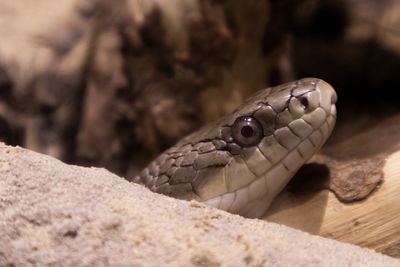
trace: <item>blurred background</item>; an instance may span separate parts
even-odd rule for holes
[[[400,83],[400,2],[395,0],[263,0],[257,1],[149,0],[145,1],[131,0],[83,0],[35,1],[1,1],[0,9],[0,140],[11,145],[18,145],[57,157],[65,162],[88,166],[100,166],[127,177],[133,176],[152,159],[186,134],[232,110],[256,90],[304,77],[319,77],[332,84],[338,93],[338,125],[331,142],[364,130],[383,118],[399,112],[400,107],[397,95]]]

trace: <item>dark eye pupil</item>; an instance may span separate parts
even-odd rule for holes
[[[248,126],[244,126],[241,130],[242,137],[243,136],[247,138],[252,137],[254,133],[253,129],[251,128],[253,127]]]
[[[258,120],[251,116],[241,116],[236,119],[232,126],[232,137],[236,143],[243,147],[247,147],[257,145],[263,137],[263,127]]]

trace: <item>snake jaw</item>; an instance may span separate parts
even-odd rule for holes
[[[139,176],[146,186],[154,191],[182,199],[195,199],[217,208],[248,217],[260,217],[266,210],[276,195],[280,192],[293,176],[298,169],[323,145],[329,136],[334,126],[336,117],[336,110],[335,105],[337,97],[332,87],[324,81],[313,78],[307,78],[298,81],[259,91],[233,113],[189,136],[164,153]],[[243,141],[235,142],[238,135],[237,125],[233,136],[231,130],[237,119],[244,116],[256,119],[262,129],[262,137],[256,144],[248,146],[242,146]],[[247,136],[259,127],[244,130]],[[251,127],[244,123],[240,121],[246,127]]]
[[[271,132],[271,123],[276,127],[272,134],[265,136],[263,140],[258,146],[250,148],[244,148],[241,155],[244,159],[245,167],[255,176],[250,183],[244,186],[237,186],[235,191],[229,190],[229,195],[221,195],[206,201],[209,205],[249,217],[260,217],[266,210],[275,197],[289,181],[295,173],[311,156],[317,152],[329,136],[333,129],[336,117],[336,109],[335,105],[337,98],[336,94],[332,87],[322,80],[305,79],[296,83],[304,86],[298,86],[291,90],[292,99],[288,99],[286,93],[283,98],[288,105],[284,108],[275,100],[273,108],[269,105],[261,106],[259,101],[257,111],[253,113],[266,128],[265,132]],[[296,108],[295,103],[307,102],[308,107],[304,111]],[[272,92],[267,92],[268,97],[274,96]],[[294,115],[288,114],[290,107]],[[263,97],[259,93],[257,97]],[[303,100],[297,100],[303,96]],[[276,110],[282,111],[278,114]]]

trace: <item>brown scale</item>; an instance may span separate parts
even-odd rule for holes
[[[165,152],[146,168],[134,181],[141,183],[156,192],[183,199],[195,199],[200,200],[216,194],[216,190],[224,185],[216,184],[208,190],[215,192],[196,192],[196,188],[202,189],[204,185],[212,184],[222,179],[215,179],[221,176],[227,164],[231,166],[239,161],[238,166],[247,164],[247,161],[257,147],[243,147],[234,141],[231,127],[237,118],[241,116],[252,116],[259,121],[263,129],[263,146],[265,151],[270,146],[274,154],[264,155],[266,159],[265,166],[259,173],[254,173],[255,177],[280,160],[277,156],[277,145],[286,150],[291,148],[292,144],[279,141],[291,139],[297,140],[293,133],[288,124],[296,118],[301,95],[315,91],[317,80],[305,79],[305,80],[282,85],[266,90],[259,91],[231,114],[205,126],[198,131],[186,137]],[[243,186],[240,180],[231,180],[231,187]],[[235,175],[235,168],[227,168],[230,176]]]

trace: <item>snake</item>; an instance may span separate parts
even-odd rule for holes
[[[308,161],[324,144],[333,130],[336,120],[336,108],[337,94],[330,84],[318,78],[306,78],[258,91],[231,113],[202,127],[197,131],[185,137],[161,154],[142,171],[132,181],[143,185],[154,192],[180,199],[200,201],[210,206],[249,218],[259,218],[267,211],[273,200],[283,189],[302,165]]]

